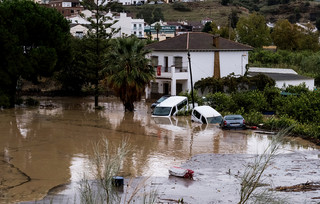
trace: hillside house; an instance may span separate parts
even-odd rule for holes
[[[248,62],[248,52],[254,48],[250,46],[242,44],[217,36],[211,34],[200,32],[191,32],[145,46],[152,51],[148,56],[151,60],[152,65],[156,71],[156,78],[146,90],[146,98],[155,98],[165,94],[176,95],[187,90],[191,90],[190,64],[192,69],[192,80],[193,84],[202,78],[213,77],[219,78],[224,77],[232,73],[239,75],[244,75],[246,65]],[[188,59],[188,52],[190,55],[190,63]]]
[[[144,19],[134,19],[125,13],[114,14],[109,11],[106,15],[106,16],[111,18],[105,23],[110,23],[114,22],[116,23],[112,25],[112,28],[119,29],[119,32],[114,34],[114,38],[123,36],[127,36],[134,35],[139,38],[143,38],[145,37],[144,32]],[[89,27],[91,23],[78,15],[73,17],[68,18],[71,22],[70,27],[71,25],[71,33],[72,35],[77,37],[81,36],[86,35],[88,31],[88,27]],[[88,11],[89,10],[84,10],[82,13],[87,17],[93,16],[92,12]]]

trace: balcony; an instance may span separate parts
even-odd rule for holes
[[[158,70],[157,66],[155,66],[156,78],[161,78],[174,79],[172,78],[179,79],[188,79],[189,75],[188,71],[188,67],[176,67],[173,65],[170,67],[162,67],[161,65],[161,71]]]

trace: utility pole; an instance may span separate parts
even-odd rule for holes
[[[190,77],[191,81],[190,79],[191,83],[191,95],[192,99],[193,109],[195,107],[194,102],[193,86],[192,73],[191,64],[190,55],[189,48],[188,51],[188,57],[190,72]]]

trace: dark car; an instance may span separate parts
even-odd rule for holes
[[[241,115],[228,115],[224,116],[222,121],[220,125],[221,127],[225,129],[238,128],[246,129],[245,120]]]
[[[170,97],[170,95],[165,95],[160,98],[155,102],[151,105],[151,109],[154,109],[158,104],[162,102],[166,99]]]

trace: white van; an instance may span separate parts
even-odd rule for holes
[[[171,96],[156,106],[153,111],[152,116],[153,117],[167,117],[174,116],[180,111],[184,110],[188,110],[188,98],[184,96]]]
[[[204,124],[220,124],[223,119],[221,115],[221,114],[211,107],[206,105],[202,106],[200,106],[196,107],[192,110],[191,119],[192,122],[196,122]]]

